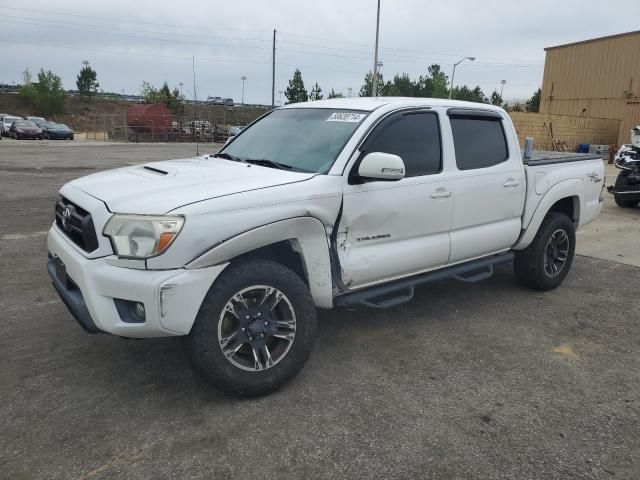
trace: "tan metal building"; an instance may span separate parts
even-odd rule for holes
[[[628,143],[632,126],[640,125],[640,31],[625,33],[546,48],[546,55],[540,109],[540,113],[598,118],[617,119],[621,121],[618,143]]]

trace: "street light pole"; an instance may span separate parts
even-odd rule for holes
[[[452,98],[452,94],[454,83],[455,74],[456,68],[459,64],[466,60],[475,61],[476,57],[466,57],[454,64],[453,69],[450,86],[449,97],[450,100]]]
[[[380,0],[377,0],[377,11],[376,34],[375,47],[374,62],[374,66],[372,84],[372,97],[376,97],[378,94],[378,57],[379,35],[380,13]]]
[[[245,86],[245,82],[247,79],[247,77],[243,75],[241,78],[242,82],[242,97],[241,104],[244,105],[244,98]]]

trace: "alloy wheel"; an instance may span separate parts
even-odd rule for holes
[[[546,274],[550,277],[555,277],[561,273],[569,257],[570,243],[569,237],[567,233],[564,229],[557,229],[552,234],[545,248],[544,267]]]
[[[255,285],[239,291],[228,300],[220,315],[218,323],[218,343],[226,359],[236,367],[246,371],[262,371],[273,367],[284,359],[293,345],[296,332],[296,315],[291,302],[287,296],[275,287],[264,285]]]

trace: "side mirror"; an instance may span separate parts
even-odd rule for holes
[[[402,158],[397,155],[379,152],[373,152],[366,155],[361,162],[358,171],[358,175],[363,178],[392,181],[404,178],[405,174],[405,166]]]

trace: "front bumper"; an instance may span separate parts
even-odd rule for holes
[[[68,140],[73,139],[74,135],[75,134],[67,133],[55,133],[49,132],[46,134],[50,140]]]
[[[119,260],[114,255],[93,259],[87,258],[77,246],[69,241],[54,224],[49,233],[47,239],[49,255],[48,270],[56,290],[72,314],[84,329],[91,333],[104,332],[125,337],[138,338],[184,335],[188,334],[194,322],[203,299],[213,282],[228,264],[199,269],[147,270],[119,267]],[[114,299],[119,299],[143,303],[145,308],[145,323],[130,323],[122,320]],[[63,283],[57,276],[54,260],[57,256],[66,268],[67,282]]]

